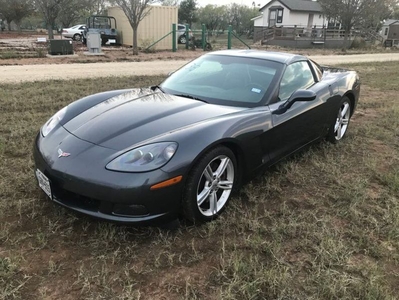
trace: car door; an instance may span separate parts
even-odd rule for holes
[[[322,135],[325,116],[323,112],[324,96],[328,92],[328,88],[318,81],[317,75],[313,72],[307,61],[297,61],[287,66],[285,70],[280,84],[278,101],[269,105],[270,110],[272,114],[272,122],[273,126],[272,133],[272,144],[268,145],[271,163],[288,155],[318,138]],[[281,105],[287,101],[294,92],[299,89],[310,89],[314,91],[317,96],[315,100],[311,101],[295,102],[285,113],[279,114],[275,113]]]

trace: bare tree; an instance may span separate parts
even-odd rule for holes
[[[115,0],[114,2],[122,9],[128,19],[131,26],[133,30],[133,55],[138,55],[138,28],[141,21],[150,13],[151,9],[150,4],[156,3],[158,2],[162,2],[162,0]]]
[[[63,7],[64,6],[69,4],[70,0],[34,0],[35,4],[35,5],[38,10],[42,15],[47,25],[48,35],[49,39],[54,39],[53,28],[55,25],[56,20],[60,14],[61,11]]]
[[[99,1],[89,0],[70,0],[68,5],[63,5],[59,13],[57,20],[61,23],[64,28],[70,27],[75,22],[79,20],[79,19],[83,19],[87,17],[92,11],[97,10],[97,6]]]

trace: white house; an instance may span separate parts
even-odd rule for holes
[[[399,20],[389,19],[387,20],[386,20],[381,29],[380,34],[384,39],[384,40],[389,39],[399,39]]]
[[[318,2],[309,0],[272,0],[259,10],[262,14],[259,16],[252,19],[254,22],[254,27],[263,27],[261,28],[270,27],[294,27],[294,26],[306,28],[310,28],[316,26],[322,26],[328,23],[322,12],[322,8]]]

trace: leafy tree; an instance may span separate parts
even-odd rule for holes
[[[17,26],[20,32],[21,27],[21,23],[22,19],[28,16],[33,12],[33,8],[31,0],[0,0],[0,13],[2,14],[8,25],[8,30],[11,30],[11,22],[14,21]]]
[[[138,55],[138,27],[141,21],[150,13],[151,9],[150,4],[158,2],[163,2],[160,0],[113,0],[123,11],[128,19],[131,26],[133,30],[133,55]]]
[[[253,8],[243,5],[241,5],[234,3],[230,5],[226,8],[227,16],[227,21],[228,25],[232,25],[234,29],[237,33],[241,34],[250,32],[253,28],[253,21],[250,20],[259,14],[257,9],[252,7]]]
[[[319,0],[324,12],[327,17],[336,19],[341,23],[345,32],[344,43],[344,48],[348,47],[348,39],[351,29],[355,27],[370,27],[370,24],[377,24],[389,15],[393,5],[398,0],[333,0],[335,1],[327,0]]]
[[[178,14],[178,18],[180,23],[188,23],[192,28],[192,24],[197,21],[197,5],[196,0],[184,0],[182,1],[181,1]]]
[[[213,31],[221,28],[221,26],[226,20],[226,6],[220,6],[209,4],[204,7],[199,9],[199,21],[204,24],[208,30]]]

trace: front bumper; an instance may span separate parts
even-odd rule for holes
[[[56,130],[53,137],[48,136],[44,138],[38,133],[34,146],[34,157],[35,165],[49,180],[53,201],[65,207],[90,216],[106,220],[125,223],[147,223],[164,222],[176,218],[179,214],[183,182],[158,190],[150,190],[150,186],[169,179],[175,174],[169,174],[159,169],[154,171],[142,173],[127,173],[110,171],[105,168],[106,162],[115,150],[104,148],[79,139],[69,133],[61,127]],[[60,148],[71,153],[70,157],[59,157],[57,152]]]

